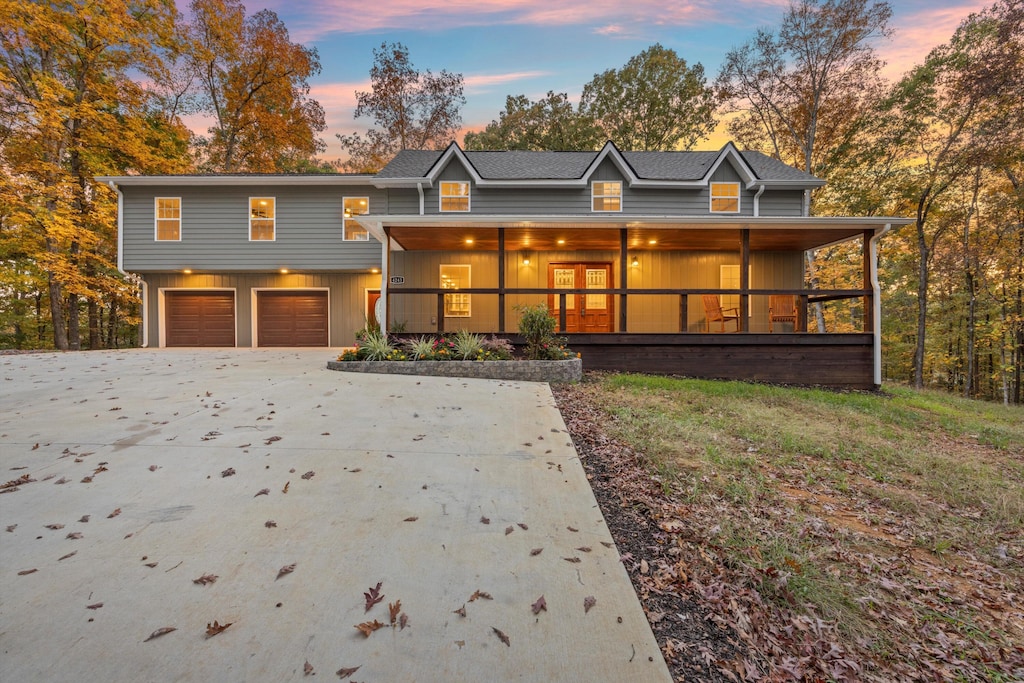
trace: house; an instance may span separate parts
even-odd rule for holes
[[[144,343],[153,346],[345,346],[358,329],[378,317],[412,334],[464,329],[514,336],[518,305],[546,302],[587,367],[862,388],[880,385],[879,305],[875,248],[879,237],[906,218],[808,217],[808,193],[823,181],[757,152],[740,152],[731,142],[716,152],[623,152],[610,142],[597,152],[466,152],[454,143],[442,151],[403,151],[377,175],[130,176],[102,178],[119,193],[119,269],[138,275],[143,289]],[[808,289],[805,284],[805,252],[847,240],[861,244],[864,282],[856,289]],[[809,305],[853,300],[858,329],[832,335],[807,332]]]

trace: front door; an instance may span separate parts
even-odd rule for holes
[[[570,333],[608,333],[612,331],[613,311],[613,296],[609,294],[566,294],[566,328],[561,332]],[[548,269],[548,288],[553,289],[612,289],[612,267],[610,263],[551,263]],[[549,309],[557,319],[559,315],[560,296],[552,294],[548,298]]]

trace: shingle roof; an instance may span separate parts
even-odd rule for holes
[[[581,178],[600,152],[512,151],[468,151],[463,153],[482,179],[490,180],[569,180]],[[720,155],[719,151],[639,152],[622,152],[622,156],[639,178],[649,180],[686,181],[702,179]],[[445,152],[439,151],[403,150],[377,174],[377,178],[423,178]],[[760,180],[816,181],[815,177],[757,151],[747,151],[739,153]]]

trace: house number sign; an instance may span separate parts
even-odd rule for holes
[[[391,276],[389,281],[391,285],[400,285],[404,284],[405,280],[404,276]]]

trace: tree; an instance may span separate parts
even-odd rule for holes
[[[199,108],[215,117],[209,139],[197,140],[202,169],[223,173],[288,171],[301,167],[326,148],[317,135],[326,128],[323,109],[309,94],[308,79],[321,71],[317,50],[290,42],[288,30],[273,11],[262,10],[248,18],[239,0],[193,0],[190,6],[193,19],[186,48],[195,76],[200,85]]]
[[[632,58],[619,70],[611,69],[597,75],[583,89],[579,109],[580,113],[593,119],[599,127],[605,139],[613,140],[622,148],[628,150],[662,150],[689,149],[714,129],[714,93],[706,84],[703,66],[699,63],[691,67],[672,50],[656,44]]]
[[[467,150],[596,150],[606,139],[591,117],[583,115],[575,110],[566,93],[556,93],[550,90],[545,98],[532,103],[525,95],[507,96],[505,109],[499,114],[499,119],[490,123],[483,131],[476,133],[470,132],[465,135],[464,145]]]
[[[337,136],[350,158],[342,166],[347,170],[357,172],[376,172],[401,149],[442,149],[453,140],[462,123],[460,109],[465,104],[463,76],[442,70],[437,76],[428,70],[421,72],[415,69],[409,58],[409,49],[400,43],[382,43],[379,49],[374,49],[374,63],[371,69],[371,91],[356,92],[357,104],[353,118],[370,117],[378,128],[371,128],[364,137],[358,133]]]
[[[172,34],[176,10],[171,0],[78,0],[59,3],[0,0],[0,15],[8,17],[0,27],[0,97],[2,108],[0,163],[5,171],[0,188],[0,235],[3,241],[3,281],[15,299],[35,302],[37,326],[48,307],[54,346],[60,349],[80,349],[80,304],[87,301],[91,346],[99,345],[101,301],[114,313],[113,303],[130,295],[128,286],[114,268],[116,211],[113,193],[95,184],[94,175],[130,172],[172,172],[183,169],[183,160],[174,154],[185,147],[172,141],[153,145],[154,138],[184,140],[184,126],[153,115],[151,94],[130,77],[134,73],[156,78]],[[24,338],[24,329],[13,336]]]

